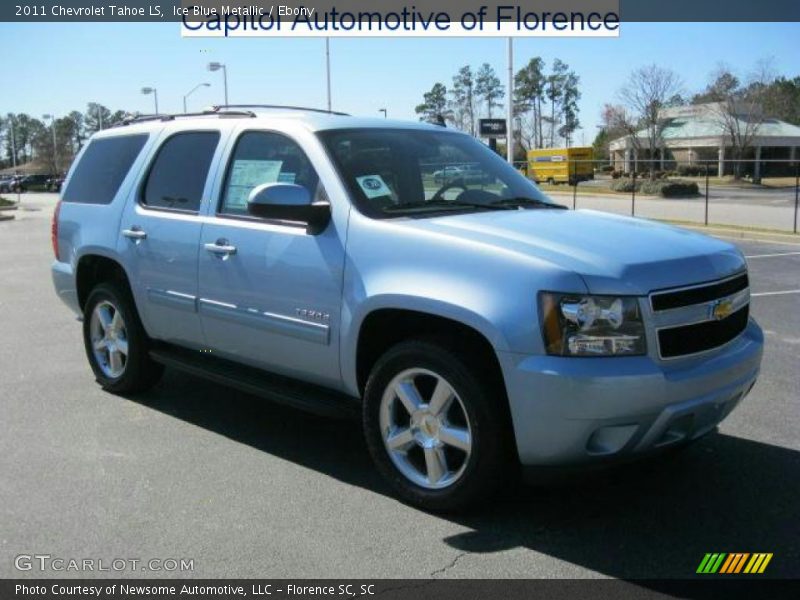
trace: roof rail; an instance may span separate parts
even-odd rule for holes
[[[245,110],[238,110],[222,112],[215,110],[206,110],[199,112],[171,114],[155,114],[133,115],[126,117],[121,121],[120,125],[127,125],[158,120],[163,122],[170,121],[180,118],[207,116],[216,116],[221,118],[230,117],[246,117],[251,118],[257,116],[253,111]]]
[[[226,105],[214,105],[212,109],[218,112],[223,110],[234,109],[262,108],[267,109],[278,109],[302,111],[312,112],[342,116],[351,116],[347,113],[317,108],[286,105],[256,104],[228,104]]]

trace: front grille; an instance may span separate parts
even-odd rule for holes
[[[716,283],[679,290],[655,293],[651,295],[651,306],[654,311],[660,311],[698,304],[715,300],[731,295],[747,288],[749,284],[747,272],[730,279]]]
[[[662,329],[658,331],[658,339],[662,358],[671,358],[698,353],[721,346],[735,338],[744,331],[747,325],[749,313],[749,304],[741,308],[724,319],[717,321],[707,321],[693,324]]]

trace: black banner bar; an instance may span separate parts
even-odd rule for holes
[[[0,580],[0,596],[3,600],[18,599],[41,600],[126,600],[130,599],[165,600],[180,598],[195,600],[249,598],[253,600],[284,600],[327,599],[347,600],[353,598],[391,600],[410,598],[417,600],[517,600],[539,598],[544,600],[577,599],[649,599],[682,598],[701,599],[768,598],[772,600],[800,597],[800,581],[764,579],[760,576],[735,575],[731,576],[704,576],[689,580],[485,580],[285,580],[250,580],[220,579],[214,580],[92,579],[58,579]]]
[[[295,12],[299,8],[312,9],[321,18],[332,11],[356,13],[366,11],[384,14],[401,12],[418,13],[426,18],[433,13],[446,13],[453,22],[467,13],[477,14],[483,8],[486,22],[497,22],[501,15],[531,14],[550,22],[575,14],[617,15],[620,22],[800,22],[800,2],[793,0],[730,0],[723,2],[716,0],[564,0],[489,1],[473,0],[413,0],[407,3],[390,0],[319,0],[274,2],[270,0],[241,0],[228,2],[223,0],[58,0],[4,0],[0,5],[0,22],[178,22],[187,18],[183,10],[189,7],[215,8],[220,14],[233,8],[245,15],[262,13],[277,18],[281,6]],[[291,23],[292,16],[280,18]]]

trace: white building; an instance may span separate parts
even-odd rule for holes
[[[663,144],[653,155],[661,170],[680,165],[707,164],[713,160],[716,164],[716,173],[720,176],[733,173],[731,138],[727,134],[719,116],[720,109],[718,104],[703,104],[663,109],[660,117],[666,121],[662,134]],[[800,159],[800,127],[772,118],[763,118],[759,115],[757,119],[761,123],[748,125],[754,134],[745,155],[743,171],[757,180],[763,175],[787,174],[792,171],[789,162]],[[643,171],[646,167],[636,164],[641,160],[649,160],[649,155],[642,156],[637,151],[631,135],[611,141],[609,145],[610,155],[615,169],[629,173],[635,168]],[[642,130],[636,134],[642,148],[648,145],[646,132]],[[747,126],[746,115],[738,115],[742,132]],[[788,161],[780,163],[769,161]]]

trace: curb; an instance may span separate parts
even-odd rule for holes
[[[14,213],[10,215],[0,214],[0,222],[8,220],[13,220],[15,217]]]
[[[757,241],[766,241],[800,245],[800,234],[784,233],[764,231],[756,231],[732,229],[721,227],[696,225],[679,222],[665,220],[665,222],[684,228],[714,236],[718,236],[739,239]]]

